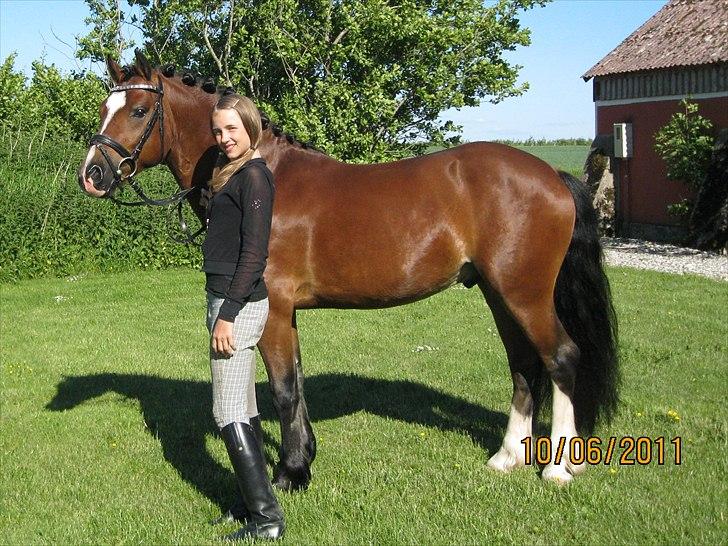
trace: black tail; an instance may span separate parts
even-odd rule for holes
[[[610,421],[618,404],[618,390],[619,376],[617,346],[617,321],[612,302],[610,287],[603,266],[603,254],[597,229],[597,218],[588,189],[577,179],[565,172],[559,172],[560,176],[573,195],[576,207],[576,220],[571,242],[556,282],[555,301],[558,316],[568,334],[579,348],[581,355],[577,371],[573,400],[577,430],[583,435],[591,434],[598,420]],[[546,388],[551,386],[544,373],[533,392],[543,402]]]

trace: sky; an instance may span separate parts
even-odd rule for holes
[[[594,105],[592,101],[592,81],[584,82],[581,76],[663,6],[667,0],[557,0],[546,5],[526,12],[521,17],[521,25],[531,29],[531,45],[506,54],[507,61],[523,66],[518,82],[529,81],[530,89],[522,96],[507,99],[496,105],[485,102],[478,107],[444,111],[441,119],[450,119],[463,128],[463,140],[483,140],[541,138],[594,138]],[[74,59],[75,38],[88,32],[83,19],[90,14],[84,0],[0,0],[0,57],[3,61],[11,52],[17,52],[15,68],[30,75],[32,61],[44,57],[46,63],[56,65],[63,73],[88,68],[100,73],[104,68]]]

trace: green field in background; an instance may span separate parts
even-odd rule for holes
[[[541,145],[525,146],[516,146],[516,147],[536,156],[552,165],[556,168],[570,173],[578,178],[582,176],[584,164],[590,148],[588,145]]]

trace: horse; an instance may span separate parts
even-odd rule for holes
[[[307,488],[317,447],[304,396],[304,380],[296,317],[297,310],[317,308],[362,309],[386,308],[420,300],[461,282],[467,289],[477,286],[490,308],[505,349],[513,385],[509,417],[501,447],[486,463],[491,468],[505,473],[530,463],[526,450],[539,409],[552,401],[550,444],[562,454],[542,465],[541,478],[563,485],[586,468],[579,455],[579,440],[613,417],[618,403],[617,324],[597,230],[597,219],[588,192],[578,180],[523,151],[496,143],[469,143],[427,155],[381,164],[346,164],[298,141],[264,117],[264,130],[259,149],[275,177],[276,190],[265,280],[269,290],[270,314],[258,347],[265,364],[282,437],[273,475],[274,486],[287,491]],[[78,170],[78,184],[87,195],[108,199],[134,173],[161,163],[168,167],[184,192],[206,186],[219,153],[210,129],[210,114],[222,90],[168,67],[154,67],[138,52],[134,64],[123,68],[110,57],[106,65],[115,86],[100,108],[101,126]],[[205,214],[197,191],[185,196],[200,220]]]

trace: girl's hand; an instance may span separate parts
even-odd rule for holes
[[[234,344],[233,331],[233,323],[222,319],[218,318],[213,329],[211,340],[211,347],[213,351],[228,358],[232,356],[236,348]]]

